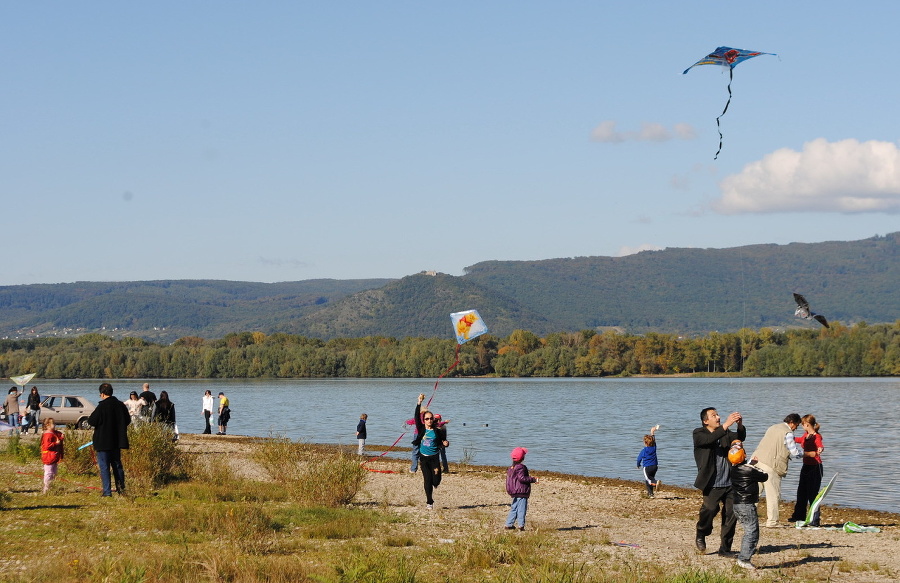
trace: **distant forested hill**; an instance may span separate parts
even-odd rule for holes
[[[281,331],[319,338],[377,336],[411,337],[430,336],[452,337],[450,313],[476,308],[488,322],[492,332],[505,336],[517,328],[542,331],[562,330],[567,328],[566,323],[553,321],[537,310],[524,308],[513,299],[495,290],[481,286],[464,278],[440,274],[433,275],[417,274],[394,281],[380,288],[355,294],[291,323],[290,327]]]
[[[792,292],[804,293],[815,311],[843,324],[893,322],[900,319],[900,232],[859,241],[777,245],[755,245],[725,249],[673,248],[621,257],[585,257],[531,261],[488,261],[469,266],[463,276],[415,274],[398,280],[312,280],[271,284],[219,281],[173,281],[0,286],[0,337],[40,336],[101,332],[115,336],[136,336],[163,342],[186,336],[213,338],[240,331],[284,332],[322,338],[371,336],[450,336],[450,312],[477,308],[495,333],[502,336],[520,328],[540,334],[615,326],[636,334],[654,331],[683,334],[735,331],[744,327],[819,326],[794,318]]]
[[[384,285],[390,279],[340,280],[323,279],[269,284],[213,280],[183,280],[103,283],[87,282],[9,286],[0,287],[0,337],[51,336],[75,335],[90,332],[100,332],[114,336],[138,336],[151,340],[170,342],[182,337],[192,335],[214,338],[236,331],[255,330],[272,330],[286,326],[292,321],[357,292]]]
[[[656,331],[698,333],[796,324],[792,292],[803,293],[815,311],[848,324],[860,321],[892,322],[900,318],[900,233],[858,241],[778,245],[756,245],[724,249],[671,248],[660,251],[648,251],[624,257],[584,257],[538,261],[486,261],[466,268],[466,279],[514,298],[523,308],[536,309],[550,319],[565,323],[568,328],[592,328],[598,326],[622,326],[633,332]]]

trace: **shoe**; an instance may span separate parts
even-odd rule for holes
[[[514,526],[504,526],[505,530],[515,530],[516,527]]]
[[[738,566],[744,569],[751,570],[756,570],[757,568],[750,561],[746,561],[738,559],[736,562],[737,566]]]
[[[701,552],[705,552],[706,548],[705,537],[701,536],[697,536],[695,541],[696,545],[696,548]]]
[[[426,504],[426,509],[431,510],[433,509],[433,504]]]
[[[525,531],[525,527],[523,526],[518,528],[519,531]]]
[[[223,435],[222,432],[217,432],[216,435]]]

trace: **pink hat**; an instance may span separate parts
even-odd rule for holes
[[[512,450],[511,455],[511,459],[514,461],[522,461],[528,452],[526,448],[521,447],[517,447]]]

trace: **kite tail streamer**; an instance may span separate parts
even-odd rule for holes
[[[720,118],[727,112],[732,96],[731,84],[733,79],[733,67],[729,67],[729,82],[727,87],[728,93],[728,99],[722,113],[716,118],[718,134],[720,138],[719,147],[714,157],[714,161],[716,159],[721,151],[723,144],[723,135],[720,126]]]
[[[382,470],[374,469],[366,467],[366,463],[367,464],[380,458],[388,454],[400,441],[408,432],[403,432],[395,441],[391,446],[390,446],[383,452],[377,456],[372,457],[359,464],[368,471],[383,473],[397,473],[392,470]]]

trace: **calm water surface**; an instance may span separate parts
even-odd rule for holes
[[[507,465],[509,451],[516,446],[527,447],[529,469],[638,480],[642,477],[634,463],[651,425],[661,424],[658,434],[659,476],[663,483],[690,487],[696,475],[690,432],[701,425],[698,414],[703,407],[716,407],[723,418],[732,411],[741,411],[747,431],[747,450],[751,453],[767,428],[792,412],[817,415],[826,449],[823,457],[826,479],[841,472],[827,501],[834,504],[900,512],[900,493],[891,478],[898,462],[896,443],[900,443],[900,379],[688,379],[442,379],[430,408],[452,421],[448,427],[450,461],[471,455],[475,464]],[[230,434],[266,436],[274,432],[305,441],[351,444],[360,413],[368,413],[368,443],[390,445],[407,429],[403,422],[411,417],[418,393],[431,395],[435,379],[324,379],[315,380],[149,380],[155,393],[166,389],[176,406],[179,429],[189,434],[202,432],[201,398],[205,389],[227,393],[233,411],[229,429]],[[98,380],[54,381],[37,382],[41,394],[67,390],[96,401]],[[784,499],[794,499],[800,464],[794,461],[782,487]],[[141,380],[112,381],[118,398],[140,388]],[[399,444],[408,446],[412,434],[406,434]]]

